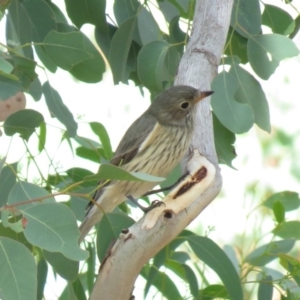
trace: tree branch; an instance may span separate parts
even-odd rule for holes
[[[110,251],[105,261],[102,265],[91,295],[90,300],[101,299],[128,300],[132,292],[134,283],[144,264],[174,238],[194,219],[198,216],[201,212],[217,195],[221,189],[222,181],[214,145],[212,118],[209,99],[204,99],[198,106],[198,114],[196,131],[193,138],[192,149],[198,149],[191,152],[192,154],[187,156],[182,164],[183,168],[189,171],[191,175],[181,182],[164,200],[167,205],[154,209],[121,235]],[[208,90],[211,82],[216,74],[228,31],[233,0],[198,0],[196,3],[192,35],[179,67],[175,84],[183,84],[190,85],[202,90]]]

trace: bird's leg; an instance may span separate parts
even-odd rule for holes
[[[157,200],[153,201],[148,207],[145,207],[139,204],[137,200],[135,199],[130,195],[129,196],[128,194],[127,199],[130,201],[140,208],[144,213],[148,213],[151,210],[155,208],[161,206],[159,205],[164,204],[164,202]]]
[[[189,175],[189,172],[186,173],[179,178],[175,183],[170,186],[159,189],[154,190],[150,191],[143,195],[144,196],[148,196],[154,194],[158,194],[156,193],[167,191],[172,189],[173,188],[183,180]]]

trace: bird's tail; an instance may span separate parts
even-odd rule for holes
[[[100,221],[103,215],[103,213],[102,212],[98,210],[97,213],[90,215],[89,212],[79,227],[80,232],[79,243],[79,244],[83,241],[85,237],[89,232],[94,225]]]

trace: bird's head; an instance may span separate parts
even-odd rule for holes
[[[192,119],[195,114],[196,110],[196,104],[203,99],[213,93],[212,91],[200,91],[190,86],[178,85],[179,86],[174,86],[164,91],[156,97],[149,108],[149,113],[157,119],[160,124],[165,125],[180,126],[185,123]]]

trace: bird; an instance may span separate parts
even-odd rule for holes
[[[118,166],[129,172],[140,172],[159,177],[166,177],[181,160],[190,147],[191,139],[193,134],[196,115],[196,107],[198,102],[212,94],[212,91],[200,91],[191,86],[183,85],[177,85],[169,88],[160,93],[153,101],[145,112],[137,119],[132,124],[125,133],[109,163],[113,165]],[[79,228],[80,232],[79,243],[83,240],[94,225],[100,221],[104,213],[109,213],[117,206],[127,199],[137,199],[146,193],[159,183],[155,182],[124,181],[112,180],[103,185],[104,181],[100,181],[98,186],[102,185],[95,193],[93,197],[93,201],[89,202],[85,218]]]

